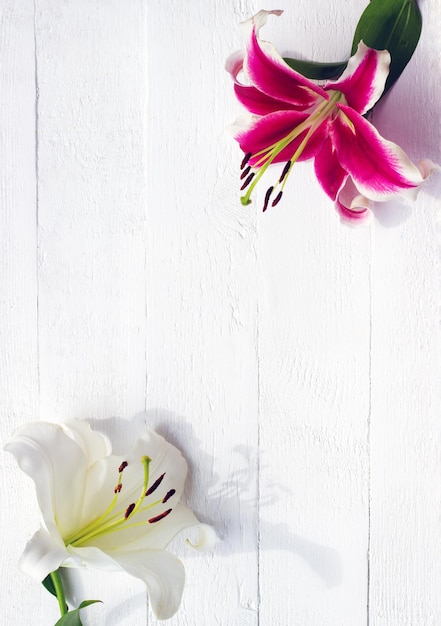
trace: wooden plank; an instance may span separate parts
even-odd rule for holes
[[[32,1],[19,2],[3,0],[0,4],[0,286],[0,434],[3,444],[9,439],[16,428],[24,422],[38,418],[38,351],[37,318],[35,122],[34,10]],[[0,526],[2,535],[1,602],[1,621],[6,624],[31,623],[40,606],[40,588],[18,570],[18,561],[26,542],[36,528],[39,518],[32,492],[32,483],[20,471],[11,455],[2,454],[0,463],[2,475],[0,486]]]
[[[38,158],[39,186],[40,359],[42,416],[49,419],[86,418],[105,431],[123,452],[130,444],[137,429],[130,419],[143,410],[145,403],[145,160],[144,156],[146,96],[144,2],[104,2],[38,0],[36,4],[39,142]],[[73,593],[79,602],[86,596],[101,598],[105,604],[88,608],[89,624],[116,623],[123,625],[146,622],[145,586],[129,576],[71,572]]]
[[[44,419],[89,418],[124,450],[147,421],[183,450],[191,466],[185,498],[202,520],[214,524],[223,540],[214,554],[196,555],[178,539],[173,548],[186,564],[187,582],[183,605],[170,626],[222,625],[435,626],[440,622],[439,569],[440,347],[439,177],[430,180],[412,211],[396,203],[381,208],[371,230],[342,228],[315,180],[310,163],[296,165],[281,205],[260,215],[264,185],[251,208],[238,203],[237,172],[240,152],[224,130],[238,112],[222,61],[242,43],[235,23],[253,14],[256,7],[246,0],[233,7],[227,0],[203,2],[194,12],[174,1],[149,3],[147,18],[145,2],[36,0],[37,69],[34,60],[34,3],[0,0],[0,195],[0,327],[1,435],[5,441],[17,425],[39,416]],[[424,33],[417,55],[374,118],[384,135],[402,144],[414,159],[428,156],[441,163],[441,134],[437,123],[440,94],[439,7],[423,3]],[[2,620],[9,625],[46,625],[58,612],[53,599],[17,571],[18,556],[39,521],[30,483],[17,469],[13,459],[3,454],[0,521],[3,539]],[[283,50],[329,60],[344,58],[363,2],[347,8],[302,0],[268,25],[262,35]],[[84,624],[157,624],[148,611],[144,585],[125,576],[72,571],[68,576],[75,598],[101,597],[106,604],[88,609]],[[38,85],[38,230],[39,316],[37,312],[37,276],[35,102],[36,78]],[[150,84],[150,106],[145,119],[147,64]],[[11,525],[11,497],[21,511]],[[38,356],[37,316],[40,324],[40,360]]]
[[[369,451],[368,447],[370,306],[370,234],[368,229],[351,229],[340,224],[332,204],[324,194],[314,176],[312,163],[300,163],[295,166],[286,186],[282,202],[258,218],[260,286],[259,297],[260,472],[260,619],[262,624],[349,626],[365,624],[367,619]],[[336,5],[300,2],[262,33],[262,37],[271,41],[281,50],[329,61],[344,58],[350,48],[354,26],[363,7],[361,2],[343,10],[341,3]],[[268,173],[256,205],[260,213],[264,193],[277,175]]]
[[[367,441],[369,401],[369,231],[346,231],[335,221],[332,210],[314,189],[314,181],[304,172],[291,182],[292,188],[278,214],[269,218],[260,230],[261,270],[266,292],[260,303],[259,355],[261,400],[260,411],[260,486],[261,535],[260,574],[261,618],[265,624],[272,617],[277,624],[364,624],[366,619],[368,524],[368,474],[369,462]],[[309,194],[300,192],[304,178],[308,178]]]
[[[441,371],[440,282],[439,212],[441,181],[438,173],[422,189],[415,205],[410,207],[397,203],[378,211],[379,220],[373,233],[372,307],[372,415],[371,438],[372,462],[370,626],[435,626],[441,622],[441,602],[439,590],[441,549],[439,461],[441,457],[440,384]],[[423,18],[423,34],[415,55],[382,108],[376,113],[376,123],[383,134],[401,145],[415,161],[426,156],[441,163],[441,130],[438,122],[441,91],[438,77],[441,67],[439,26],[441,7],[435,3],[421,3]]]
[[[227,56],[242,44],[236,23],[246,15],[236,13],[228,1],[209,0],[190,10],[187,4],[158,2],[149,4],[149,31],[150,136],[147,269],[148,353],[148,414],[156,425],[184,451],[191,468],[186,499],[201,518],[215,526],[223,541],[212,555],[202,556],[180,549],[188,577],[182,609],[170,622],[171,626],[229,625],[255,626],[258,622],[257,603],[257,371],[256,363],[257,283],[255,214],[239,206],[237,193],[238,150],[224,128],[233,121],[235,113],[230,78],[222,67]]]

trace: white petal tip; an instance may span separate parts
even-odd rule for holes
[[[273,15],[280,16],[283,14],[283,10],[271,10],[269,11],[265,10],[261,10],[251,18],[241,23],[240,25],[245,33],[251,32],[252,29],[255,29],[257,33],[260,28],[266,24],[269,15]]]
[[[441,170],[441,166],[438,165],[429,159],[424,159],[418,162],[418,168],[424,180],[426,180],[434,170]]]
[[[227,59],[225,64],[225,68],[231,75],[234,80],[236,80],[237,74],[242,70],[244,58],[244,52],[242,49],[231,54]]]
[[[339,214],[341,222],[349,226],[368,225],[372,219],[371,204],[370,200],[358,192],[352,180],[348,178],[338,194],[336,202],[336,209]]]
[[[195,543],[191,542],[188,538],[186,541],[193,549],[200,551],[208,551],[214,548],[214,547],[220,540],[215,531],[213,527],[206,524],[199,524],[197,527],[199,532],[198,539]]]
[[[354,227],[364,227],[369,226],[372,220],[372,213],[369,209],[369,211],[354,211],[340,212],[340,219],[341,223],[347,226]]]

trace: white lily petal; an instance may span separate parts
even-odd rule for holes
[[[47,529],[52,530],[55,521],[60,533],[63,537],[78,526],[78,517],[83,499],[87,465],[87,460],[82,450],[74,440],[70,438],[64,429],[57,424],[44,422],[33,422],[17,430],[11,441],[5,446],[5,450],[12,453],[15,457],[21,469],[32,478],[35,484],[39,504]]]
[[[130,574],[142,580],[147,586],[151,608],[158,619],[163,620],[171,618],[177,611],[181,601],[185,580],[185,572],[183,564],[173,555],[168,552],[159,550],[147,550],[143,552],[114,553],[114,557],[121,567]]]
[[[111,452],[111,446],[108,438],[98,431],[94,431],[87,422],[80,420],[70,420],[62,426],[72,439],[80,446],[88,460],[89,466],[102,458],[108,456]]]
[[[21,557],[19,565],[21,570],[40,583],[50,573],[58,569],[58,568],[69,555],[61,539],[55,540],[45,529],[41,528],[28,542]]]
[[[107,553],[94,546],[79,547],[67,546],[68,556],[63,563],[63,567],[74,568],[79,568],[83,567],[91,569],[95,569],[105,571],[120,571],[121,568],[117,562]]]
[[[113,552],[109,555],[94,547],[76,548],[69,547],[69,551],[72,557],[70,561],[66,561],[65,566],[70,567],[84,566],[107,571],[123,570],[133,576],[142,580],[146,584],[152,609],[158,619],[167,619],[173,616],[179,607],[182,595],[185,579],[185,572],[182,564],[174,555],[162,550],[134,550]]]
[[[180,451],[155,432],[149,429],[142,437],[140,437],[135,445],[132,456],[135,460],[139,459],[142,455],[148,455],[152,460],[150,467],[150,478],[152,483],[159,475],[165,474],[165,478],[180,496],[184,487],[187,471],[187,464]]]
[[[206,524],[199,523],[197,527],[199,535],[197,541],[194,543],[187,539],[187,543],[196,550],[201,551],[208,551],[214,548],[214,547],[220,540],[213,527]]]

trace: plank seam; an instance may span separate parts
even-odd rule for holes
[[[371,229],[369,236],[370,249],[368,289],[369,289],[369,328],[368,351],[368,403],[367,426],[367,451],[368,475],[367,479],[368,483],[367,488],[368,501],[367,506],[367,521],[368,525],[367,532],[367,588],[366,592],[367,626],[370,626],[370,605],[371,583],[371,430],[372,408],[372,324],[373,298],[372,287],[373,257],[372,253],[373,249],[373,229]]]
[[[260,314],[259,297],[260,291],[257,287],[256,300],[256,348],[257,384],[257,486],[257,508],[256,512],[257,516],[257,621],[257,626],[260,626],[261,587],[261,574],[260,570],[261,562],[261,459],[261,380],[260,353]],[[258,224],[256,224],[256,232],[255,255],[256,267],[258,270]]]
[[[39,289],[40,285],[39,260],[39,88],[38,65],[37,38],[37,0],[34,0],[34,21],[33,25],[34,31],[34,77],[35,99],[35,193],[35,223],[36,235],[35,239],[36,243],[36,303],[36,323],[37,339],[36,343],[37,359],[37,382],[38,404],[40,408],[40,391],[41,387],[40,364],[40,299]]]

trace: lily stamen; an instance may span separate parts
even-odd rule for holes
[[[241,169],[243,169],[245,167],[252,155],[251,151],[244,156],[244,157],[241,164]]]
[[[148,523],[155,523],[161,520],[171,513],[172,509],[169,509],[157,516],[148,520]]]
[[[165,496],[162,501],[162,503],[166,503],[176,492],[176,490],[174,489],[170,489]]]
[[[162,481],[165,475],[165,473],[163,473],[151,486],[147,491],[146,490],[145,496],[149,496],[150,495],[158,488]]]
[[[263,212],[265,212],[268,206],[269,200],[272,193],[274,189],[274,186],[270,186],[272,187],[269,187],[266,193],[263,208]]]
[[[135,503],[131,503],[127,508],[125,512],[124,517],[126,519],[130,516],[135,508]]]
[[[273,201],[272,203],[272,207],[276,206],[280,201],[282,197],[283,191],[280,191],[276,197]]]
[[[122,473],[128,464],[125,460],[119,467],[119,477],[118,484],[114,491],[115,495],[106,512],[69,540],[72,545],[78,545],[83,544],[91,539],[116,530],[121,526],[130,515],[134,515],[140,507],[145,495],[147,488],[149,476],[149,466],[151,462],[151,458],[145,455],[141,460],[144,470],[144,477],[142,490],[137,502],[129,505],[123,515],[121,511],[111,515],[109,514],[114,510],[118,496],[122,488]]]
[[[291,159],[292,165],[299,157],[305,148],[310,137],[326,118],[329,110],[333,108],[336,102],[343,94],[336,92],[330,100],[325,102],[318,110],[314,110],[302,123],[291,131],[282,139],[275,143],[271,146],[253,154],[248,159],[257,157],[262,155],[260,159],[252,164],[252,168],[257,168],[257,175],[250,175],[241,188],[242,191],[248,186],[253,178],[255,178],[245,196],[241,197],[241,203],[246,206],[251,202],[250,197],[258,182],[268,167],[276,158],[289,144],[306,130],[307,132],[299,147]]]
[[[251,169],[251,166],[247,166],[242,172],[240,178],[240,180],[243,180],[249,173]]]
[[[255,175],[254,171],[253,173],[252,173],[248,176],[241,187],[241,190],[244,190],[251,182]]]
[[[129,518],[133,519],[137,513],[142,513],[160,504],[164,504],[173,497],[176,492],[174,488],[170,489],[163,497],[145,506],[141,506],[147,496],[151,495],[160,485],[166,473],[164,473],[148,488],[150,457],[145,456],[141,459],[144,469],[144,478],[141,493],[137,501],[130,504],[123,513],[120,511],[112,515],[110,515],[115,506],[117,497],[122,488],[121,475],[123,470],[127,465],[126,461],[120,467],[119,481],[115,489],[115,497],[105,513],[70,540],[71,545],[79,546],[84,544],[92,539],[104,536],[122,529],[126,529],[151,523],[151,520],[137,522],[130,524],[125,523]],[[169,514],[171,509],[153,518],[155,522]]]
[[[284,179],[291,167],[291,160],[288,160],[285,166],[279,179],[279,183],[282,183]]]

